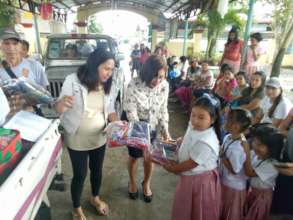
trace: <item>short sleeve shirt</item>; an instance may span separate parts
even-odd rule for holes
[[[44,70],[43,66],[37,61],[30,59],[23,59],[21,63],[17,66],[16,67],[12,67],[11,69],[17,77],[27,79],[45,88],[45,87],[49,85],[49,83]],[[4,68],[0,68],[0,80],[5,80],[10,79],[10,77]]]
[[[292,107],[292,104],[290,100],[285,97],[283,97],[281,101],[277,106],[271,118],[269,116],[269,111],[272,105],[272,104],[269,97],[266,96],[261,102],[261,107],[263,111],[264,115],[262,122],[267,123],[272,123],[272,119],[285,119],[287,116],[289,112]]]
[[[264,96],[264,92],[265,91],[261,90],[252,95],[251,94],[250,87],[246,87],[248,88],[243,89],[240,100],[241,104],[239,105],[247,104],[251,102],[252,101],[257,98],[258,99],[262,100]]]
[[[257,176],[250,179],[250,182],[251,186],[255,188],[266,189],[274,188],[275,186],[276,179],[278,175],[278,171],[277,170],[274,166],[273,164],[273,160],[269,159],[265,160],[260,160],[253,150],[251,154],[252,160],[252,166]]]
[[[222,162],[222,158],[220,161],[220,170],[221,180],[223,184],[237,190],[244,190],[246,187],[247,176],[245,175],[244,168],[244,163],[246,159],[246,155],[241,144],[240,140],[233,140],[230,134],[225,137],[222,148],[223,153],[225,154],[221,157],[224,159],[228,159],[230,163],[235,174],[231,173],[225,166]]]
[[[193,129],[189,126],[185,135],[181,146],[178,153],[179,163],[190,159],[197,163],[198,166],[188,171],[181,173],[184,175],[194,175],[198,174],[215,169],[217,166],[218,155],[209,144],[205,142],[200,140],[195,140],[201,135],[208,135],[209,138],[213,139],[213,138],[217,139],[214,129],[210,128],[204,131],[197,131]]]

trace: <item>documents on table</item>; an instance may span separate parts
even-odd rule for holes
[[[22,139],[28,140],[29,141],[36,142],[41,135],[47,130],[51,123],[51,120],[43,117],[41,117],[33,113],[24,111],[21,111],[17,113],[4,125],[4,128],[17,130],[20,132]]]

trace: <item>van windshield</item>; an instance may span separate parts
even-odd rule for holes
[[[96,49],[102,47],[108,51],[110,51],[109,43],[107,39],[99,38],[101,39],[67,39],[57,38],[55,39],[50,39],[48,45],[48,49],[47,56],[49,59],[68,60],[76,60],[76,59],[80,60],[87,59],[87,58],[91,52],[92,52]]]

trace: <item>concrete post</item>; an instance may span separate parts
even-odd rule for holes
[[[182,55],[184,56],[186,55],[187,41],[188,37],[188,33],[189,27],[187,26],[189,26],[188,22],[188,18],[186,18],[185,25],[184,37],[183,48]]]
[[[247,16],[247,21],[245,30],[244,39],[244,44],[241,56],[241,67],[243,67],[247,50],[249,37],[251,29],[253,18],[253,10],[255,2],[255,0],[250,0],[249,3],[249,8]]]
[[[40,54],[42,54],[42,51],[40,39],[40,35],[38,26],[37,17],[35,13],[33,13],[33,18],[35,30],[36,37],[37,47],[37,52]]]
[[[158,43],[157,40],[158,31],[156,29],[152,29],[152,33],[151,44],[151,50],[154,51],[157,44]]]

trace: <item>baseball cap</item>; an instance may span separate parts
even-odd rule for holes
[[[0,39],[2,40],[11,39],[15,39],[19,41],[21,40],[21,39],[20,35],[16,32],[14,28],[3,28],[2,30],[1,28],[0,35]]]
[[[279,79],[276,77],[272,77],[267,80],[265,85],[270,87],[277,88],[277,89],[282,87],[281,86]]]

